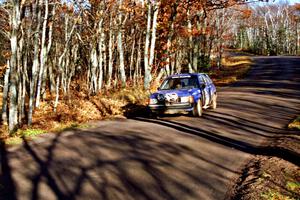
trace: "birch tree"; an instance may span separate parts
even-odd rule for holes
[[[160,3],[156,2],[152,3],[152,2],[148,0],[147,5],[147,25],[145,42],[144,59],[144,68],[145,72],[144,81],[144,87],[145,89],[149,89],[152,78],[151,71],[153,67],[153,64],[155,51],[156,37],[157,21],[159,10]],[[150,46],[150,52],[149,49],[149,44]],[[153,7],[153,11],[152,13],[152,9]],[[152,14],[153,12],[153,16],[152,18]]]
[[[119,24],[119,28],[117,36],[118,49],[119,53],[119,69],[121,78],[122,86],[123,87],[127,86],[126,85],[126,76],[125,71],[124,56],[123,41],[122,34],[123,28],[123,24],[125,20],[123,19],[123,15],[122,8],[123,0],[119,0],[119,13],[118,18]]]
[[[10,23],[11,29],[10,38],[11,52],[11,56],[9,64],[9,71],[10,75],[9,80],[9,97],[10,101],[9,106],[9,118],[8,122],[9,126],[9,131],[12,132],[17,128],[18,122],[17,97],[18,98],[17,94],[18,76],[17,72],[18,70],[18,62],[17,64],[18,58],[17,60],[18,54],[18,33],[20,28],[21,20],[21,13],[23,5],[24,2],[20,2],[19,0],[14,0],[10,1],[12,7],[10,15]]]

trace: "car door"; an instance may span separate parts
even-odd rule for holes
[[[211,100],[210,93],[210,85],[208,81],[204,75],[200,75],[199,77],[201,85],[200,86],[204,84],[206,86],[203,88],[201,88],[202,91],[203,105],[204,106],[210,105],[209,104]]]
[[[206,79],[208,80],[210,87],[209,85],[210,90],[210,94],[211,100],[213,96],[216,92],[216,88],[213,83],[209,76],[206,74]]]
[[[211,80],[208,76],[207,74],[203,75],[205,76],[206,83],[209,90],[210,102],[212,99],[213,95],[215,91],[215,89],[213,84]]]

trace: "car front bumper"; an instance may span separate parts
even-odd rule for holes
[[[159,113],[171,114],[180,113],[184,113],[189,112],[193,110],[194,105],[190,103],[175,103],[171,104],[152,104],[148,105],[148,108],[152,111],[150,112]]]

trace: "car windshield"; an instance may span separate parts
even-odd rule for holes
[[[166,90],[183,89],[187,89],[196,88],[200,87],[198,85],[197,77],[173,77],[165,80],[162,84],[160,88],[162,90]]]

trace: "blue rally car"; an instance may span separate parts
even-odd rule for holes
[[[191,73],[189,74],[180,74],[172,75],[166,78],[158,89],[158,91],[150,95],[149,104],[148,106],[152,114],[160,114],[167,113],[171,114],[178,113],[190,113],[197,117],[201,117],[202,115],[203,109],[209,108],[216,109],[217,105],[217,93],[216,88],[212,81],[207,74],[201,73]]]

